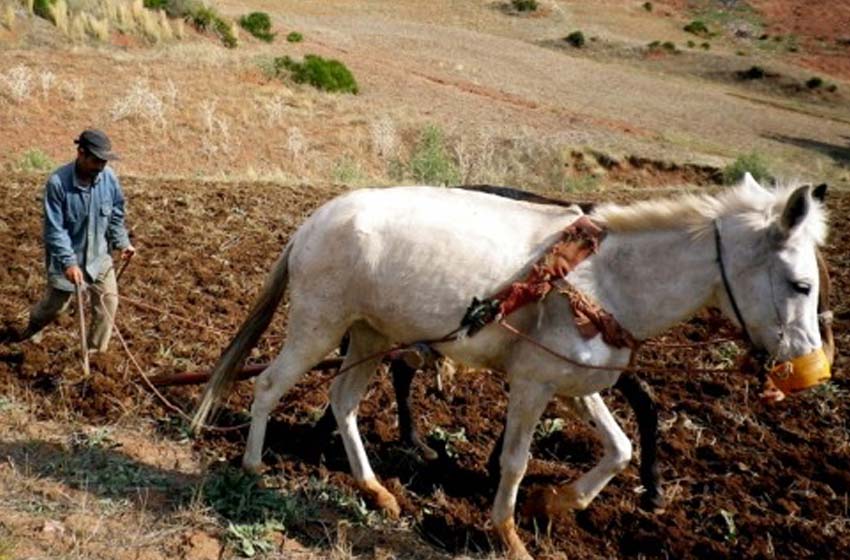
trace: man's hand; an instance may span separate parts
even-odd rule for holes
[[[80,267],[76,265],[69,266],[71,267],[66,268],[64,273],[66,278],[71,282],[76,285],[82,285],[84,281],[83,273]]]
[[[132,258],[136,254],[136,250],[132,244],[121,250],[121,260],[128,260]]]

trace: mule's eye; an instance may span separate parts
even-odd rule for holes
[[[795,292],[805,295],[809,294],[811,290],[811,285],[805,282],[791,282],[791,286]]]

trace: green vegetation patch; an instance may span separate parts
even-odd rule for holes
[[[292,31],[286,37],[287,42],[294,43],[299,43],[303,41],[303,36],[300,32]]]
[[[582,31],[576,30],[567,35],[564,40],[574,47],[578,48],[582,48],[586,45],[586,40],[584,35]]]
[[[297,83],[307,83],[323,91],[357,94],[359,90],[358,84],[350,70],[340,61],[333,59],[326,59],[317,55],[307,54],[302,62],[298,62],[287,56],[275,58],[274,67],[279,76],[284,70],[289,71],[293,80]]]
[[[511,5],[513,9],[519,12],[532,12],[537,10],[539,6],[537,0],[511,0]]]
[[[728,185],[736,184],[742,180],[747,171],[759,182],[770,180],[772,177],[769,167],[763,156],[756,152],[741,155],[723,169],[722,173],[724,183]]]
[[[16,165],[17,170],[28,172],[46,172],[51,170],[55,167],[55,163],[46,153],[36,148],[25,151],[20,157]]]
[[[253,12],[239,18],[239,25],[255,37],[266,42],[272,42],[277,34],[271,31],[271,20],[268,14],[264,12]]]
[[[459,180],[460,174],[454,161],[449,157],[442,128],[431,124],[424,128],[410,158],[410,170],[413,177],[418,181],[433,185],[445,185],[456,184]]]

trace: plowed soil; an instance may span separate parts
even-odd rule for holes
[[[646,376],[660,404],[662,439],[660,456],[667,510],[653,514],[640,510],[637,459],[611,483],[588,509],[546,527],[521,519],[521,535],[535,556],[545,558],[839,558],[850,550],[848,499],[850,488],[850,385],[847,380],[850,314],[849,195],[835,192],[830,195],[831,235],[826,251],[834,283],[833,305],[838,352],[832,383],[769,407],[758,401],[758,382],[748,375],[685,373],[686,366],[729,366],[736,352],[728,346],[693,349],[651,349],[641,353],[640,364],[683,367],[682,373]],[[76,317],[66,316],[39,342],[0,348],[0,379],[5,393],[33,402],[45,419],[80,418],[95,424],[138,418],[174,425],[180,419],[146,388],[141,376],[209,368],[244,316],[267,271],[292,231],[314,207],[338,192],[334,189],[255,184],[125,180],[132,235],[140,253],[122,277],[118,329],[127,349],[116,336],[109,354],[93,362],[93,377],[83,381],[77,356]],[[421,537],[437,552],[485,554],[498,548],[487,520],[495,486],[486,473],[486,459],[501,429],[506,401],[503,380],[495,374],[477,373],[456,377],[439,392],[434,375],[424,372],[415,380],[413,401],[419,429],[440,452],[439,460],[426,464],[398,443],[393,389],[387,374],[377,375],[360,409],[360,427],[375,471],[387,483]],[[330,372],[311,372],[287,395],[273,415],[266,441],[269,471],[306,484],[310,477],[328,477],[335,485],[353,485],[339,438],[317,442],[311,427],[326,405]],[[38,298],[43,288],[39,178],[14,177],[6,181],[0,199],[0,316],[10,321]],[[563,403],[553,402],[543,417],[553,429],[539,432],[519,500],[521,505],[536,485],[567,483],[593,466],[602,453],[592,429],[570,418]],[[208,432],[196,441],[197,452],[238,462],[248,428],[226,432]],[[222,427],[244,423],[251,396],[251,382],[240,383],[218,421]],[[262,363],[275,356],[285,332],[285,305],[250,361]],[[662,338],[671,342],[704,341],[714,333],[705,319],[696,319]],[[172,405],[191,411],[200,387],[163,389],[163,395]],[[604,396],[633,441],[637,433],[633,416],[617,393]],[[374,539],[353,540],[354,553],[377,558]],[[435,428],[457,436],[446,442]],[[563,429],[551,420],[564,417]]]

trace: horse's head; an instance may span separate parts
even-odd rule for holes
[[[824,351],[818,319],[819,275],[817,248],[824,240],[826,231],[824,211],[822,207],[827,185],[817,187],[803,186],[790,191],[768,192],[748,175],[735,196],[748,198],[754,203],[742,206],[744,210],[717,217],[715,232],[723,279],[719,301],[722,311],[740,325],[767,369],[770,380],[784,393],[799,391],[830,378],[830,363]]]

